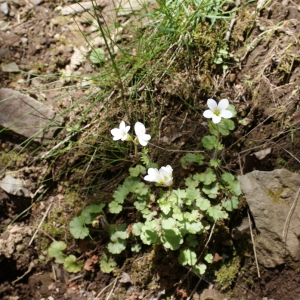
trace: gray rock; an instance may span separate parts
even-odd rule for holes
[[[61,10],[61,14],[65,16],[66,15],[81,13],[83,12],[94,8],[94,5],[101,7],[103,7],[106,5],[106,1],[104,0],[99,0],[94,2],[90,1],[82,2],[71,4],[67,6],[60,8]],[[57,10],[59,10],[58,7]]]
[[[30,1],[33,5],[37,6],[43,3],[45,1],[43,0],[30,0]]]
[[[44,143],[52,139],[56,129],[63,124],[63,118],[58,115],[44,104],[26,95],[8,88],[2,88],[0,91],[0,128],[7,128],[26,138],[31,138],[40,143]]]
[[[221,293],[218,290],[214,289],[205,289],[203,291],[198,299],[201,300],[227,300],[227,296]],[[197,296],[196,296],[192,298],[195,300],[197,299]]]
[[[30,197],[31,197],[31,194],[29,190],[23,186],[23,182],[21,179],[12,177],[12,176],[8,174],[1,180],[0,181],[0,186],[3,190],[9,194],[17,196]]]
[[[241,239],[244,234],[250,231],[250,224],[248,218],[244,219],[243,219],[240,225],[233,228],[231,234],[233,239],[237,240]]]
[[[7,2],[5,2],[0,5],[0,10],[6,15],[10,14],[9,13],[9,7]]]
[[[269,269],[285,263],[287,258],[291,258],[295,261],[299,261],[300,257],[300,242],[298,238],[300,235],[300,202],[299,198],[300,178],[299,174],[292,173],[284,169],[280,169],[270,172],[254,171],[245,175],[241,176],[241,187],[254,219],[255,225],[259,233],[255,240],[258,262]]]
[[[11,62],[13,63],[3,64],[1,64],[1,68],[2,72],[7,72],[11,73],[16,72],[20,72],[20,70],[18,66],[15,62]]]

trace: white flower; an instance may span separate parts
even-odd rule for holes
[[[171,166],[169,165],[165,166],[167,167],[161,167],[160,170],[159,170],[155,168],[149,168],[148,171],[148,176],[147,174],[144,178],[144,180],[152,182],[156,182],[161,185],[167,186],[168,187],[172,185],[173,183],[173,179],[172,174],[173,170]]]
[[[111,134],[113,135],[113,140],[120,140],[124,141],[127,140],[127,141],[131,139],[131,137],[128,133],[129,129],[130,131],[130,126],[126,126],[124,121],[121,121],[119,128],[115,128],[111,130]]]
[[[217,105],[217,102],[213,99],[208,99],[207,104],[209,108],[209,110],[205,110],[203,114],[204,117],[207,118],[212,118],[213,123],[217,124],[218,123],[221,121],[221,118],[228,118],[226,119],[233,117],[232,113],[231,111],[225,109],[228,107],[229,103],[228,99],[222,99]]]
[[[148,134],[146,134],[146,130],[144,124],[143,124],[140,122],[136,122],[134,128],[135,132],[139,142],[142,146],[146,146],[151,138],[152,137]]]

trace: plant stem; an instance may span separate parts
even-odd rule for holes
[[[219,144],[220,136],[219,130],[219,126],[217,124],[217,146]],[[213,156],[213,159],[216,160],[217,158],[218,153],[218,149],[216,148],[215,148]]]

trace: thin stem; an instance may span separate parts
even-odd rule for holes
[[[217,124],[217,146],[219,144],[220,136],[219,130],[219,126]],[[214,151],[213,157],[214,161],[216,158],[217,160],[218,150],[216,147]]]

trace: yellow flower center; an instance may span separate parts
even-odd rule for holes
[[[215,109],[213,113],[217,116],[219,116],[221,112],[219,109]]]

